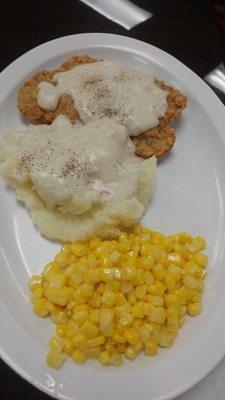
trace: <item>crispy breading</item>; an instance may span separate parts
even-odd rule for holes
[[[28,118],[37,121],[37,122],[49,124],[60,114],[66,115],[72,122],[80,118],[74,106],[74,103],[71,97],[67,95],[62,95],[59,100],[57,107],[53,110],[45,110],[40,107],[37,102],[38,84],[43,81],[53,83],[52,80],[53,76],[57,73],[69,70],[75,66],[81,64],[91,63],[97,61],[90,56],[86,55],[84,56],[74,56],[65,62],[58,68],[51,71],[46,71],[46,70],[35,73],[31,79],[27,80],[24,84],[20,89],[18,93],[17,100],[17,104],[18,108],[23,115]]]
[[[72,69],[76,65],[96,62],[96,60],[87,55],[82,56],[73,56],[65,62],[58,68],[51,71],[46,71],[46,70],[38,72],[30,79],[25,82],[18,92],[17,102],[18,108],[23,115],[28,118],[41,123],[50,123],[60,114],[66,115],[72,122],[80,118],[74,106],[72,98],[68,95],[62,95],[59,100],[57,107],[53,110],[45,110],[38,106],[37,100],[38,84],[43,81],[46,81],[52,83],[52,78],[56,73]],[[174,130],[168,126],[169,122],[179,117],[186,106],[187,102],[186,97],[182,95],[182,93],[170,86],[168,86],[162,81],[156,79],[156,84],[162,89],[168,91],[167,101],[168,105],[168,109],[164,115],[160,120],[160,124],[159,126],[141,134],[133,139],[135,146],[137,155],[146,158],[156,155],[158,157],[164,154],[172,148],[176,138]]]
[[[167,125],[163,125],[165,126],[160,126],[147,131],[137,136],[132,138],[133,142],[135,146],[135,154],[144,158],[148,158],[154,155],[158,157],[162,156],[172,148],[175,142],[176,138],[174,129]]]

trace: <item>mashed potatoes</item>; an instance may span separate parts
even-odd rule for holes
[[[127,128],[110,119],[104,119],[88,123],[84,125],[79,124],[73,125],[64,117],[58,117],[52,125],[44,125],[30,126],[24,133],[7,132],[2,135],[0,146],[0,172],[4,179],[15,189],[17,199],[25,203],[41,233],[50,238],[66,241],[85,240],[94,236],[107,237],[114,237],[125,227],[129,227],[141,219],[153,190],[155,175],[156,159],[143,160],[135,156],[133,146],[128,134]]]

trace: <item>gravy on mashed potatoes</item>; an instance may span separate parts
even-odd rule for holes
[[[83,124],[79,123],[72,125],[66,117],[60,116],[50,125],[39,125],[29,126],[26,132],[18,133],[10,131],[4,133],[1,138],[0,149],[0,173],[15,190],[17,199],[25,203],[41,233],[47,237],[67,241],[84,240],[95,236],[108,237],[117,236],[121,229],[139,221],[145,210],[153,190],[155,175],[156,157],[146,160],[135,156],[133,145],[129,137],[128,129],[112,119],[105,118]]]

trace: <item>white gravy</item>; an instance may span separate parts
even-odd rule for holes
[[[127,128],[110,119],[103,119],[82,125],[80,123],[72,125],[66,117],[61,116],[56,118],[52,125],[43,125],[29,126],[27,131],[21,134],[11,133],[5,134],[4,141],[13,144],[15,156],[18,161],[17,168],[29,175],[37,192],[49,208],[53,208],[60,200],[71,199],[74,203],[85,200],[103,202],[124,200],[135,193],[141,164],[143,160],[135,155],[133,146]]]
[[[39,106],[47,110],[55,109],[62,94],[67,94],[71,96],[73,100],[81,121],[85,123],[107,117],[115,120],[127,127],[130,136],[135,136],[156,126],[159,124],[159,118],[163,116],[167,109],[167,92],[159,88],[155,83],[154,76],[136,71],[120,65],[107,61],[101,61],[93,63],[80,65],[68,71],[55,74],[53,78],[54,85],[44,81],[39,84],[38,99]]]

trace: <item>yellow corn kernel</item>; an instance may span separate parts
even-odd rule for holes
[[[132,266],[127,265],[122,268],[122,279],[130,281],[135,279],[136,275],[136,268],[133,266]]]
[[[53,303],[61,306],[65,306],[68,303],[70,291],[68,287],[56,288],[54,288],[48,287],[45,291],[44,293],[46,298]]]
[[[85,256],[88,252],[88,250],[86,246],[84,244],[80,243],[76,242],[78,243],[75,243],[71,244],[70,249],[70,251],[74,254],[79,257]]]
[[[130,304],[127,301],[126,303],[120,306],[116,306],[114,309],[116,318],[120,318],[124,316],[125,315],[130,312],[131,308]]]
[[[156,307],[152,306],[151,310],[148,316],[149,320],[154,323],[159,324],[163,324],[165,322],[166,318],[166,312],[164,308],[162,307]]]
[[[182,268],[177,266],[173,264],[169,264],[169,267],[167,269],[167,274],[166,276],[172,275],[172,277],[176,280],[174,281],[178,281],[181,277],[183,272]],[[172,287],[173,289],[173,286]]]
[[[55,263],[61,268],[63,268],[68,265],[68,259],[67,255],[63,252],[61,252],[57,254],[54,260]]]
[[[36,289],[40,288],[42,285],[42,280],[41,276],[37,275],[34,275],[30,277],[28,286],[29,290],[33,292]]]
[[[88,300],[88,305],[93,308],[98,309],[102,303],[102,298],[98,293],[94,293]]]
[[[153,304],[151,302],[151,295],[147,295],[145,296],[144,309],[144,315],[147,316],[148,316],[151,311],[151,308]]]
[[[89,347],[88,350],[87,354],[91,357],[96,358],[98,358],[103,349],[102,346],[97,346],[95,347]]]
[[[137,302],[136,292],[133,288],[127,295],[127,299],[130,304],[133,305]]]
[[[59,351],[55,349],[51,349],[47,355],[46,360],[47,363],[49,367],[57,369],[61,367],[65,360],[65,356]]]
[[[178,325],[172,325],[168,324],[164,326],[162,330],[162,334],[164,332],[166,334],[168,334],[172,336],[170,337],[176,338],[178,334]],[[179,324],[179,321],[178,322]]]
[[[181,317],[182,317],[186,314],[187,308],[187,306],[180,306],[178,310],[180,318]]]
[[[71,342],[71,339],[70,339],[66,337],[65,336],[62,340],[64,344],[64,350],[63,350],[66,355],[71,356],[74,350],[74,348]]]
[[[66,310],[59,308],[61,307],[56,307],[51,313],[52,318],[53,322],[57,324],[66,323],[67,321],[67,314]]]
[[[79,289],[80,291],[81,296],[83,296],[85,298],[91,297],[93,293],[93,288],[94,288],[92,284],[87,283],[83,283],[80,287]]]
[[[66,337],[70,339],[74,337],[79,331],[79,326],[78,324],[74,324],[74,323],[70,321],[69,323],[65,325],[67,327],[66,332]]]
[[[100,281],[99,273],[97,269],[90,269],[85,272],[85,279],[86,283],[93,284],[94,284]]]
[[[124,354],[126,350],[127,345],[123,343],[119,343],[116,348],[117,348],[117,351],[122,354]]]
[[[186,316],[180,316],[178,319],[178,328],[181,328],[184,324],[186,318],[184,317]]]
[[[178,307],[179,305],[179,298],[177,294],[167,294],[169,295],[165,295],[165,303],[167,307],[174,306]]]
[[[193,293],[191,297],[190,298],[191,302],[196,303],[201,303],[202,297],[201,293],[200,293],[197,291],[193,291]]]
[[[58,265],[54,262],[50,263],[49,263],[46,265],[42,274],[42,278],[46,280],[48,280],[51,274],[53,273],[60,272],[60,268],[59,265]]]
[[[124,293],[120,292],[117,292],[116,295],[116,306],[121,306],[127,303],[126,297],[125,297]]]
[[[145,314],[145,307],[143,302],[139,302],[137,303],[132,307],[131,312],[133,317],[136,318],[143,318]]]
[[[94,309],[95,310],[91,310],[89,313],[89,320],[95,324],[98,324],[99,323],[100,311],[98,309]]]
[[[155,231],[153,231],[152,234],[152,242],[153,244],[157,244],[161,245],[164,241],[165,237],[162,233]]]
[[[194,238],[193,242],[189,245],[188,249],[191,253],[195,253],[198,252],[206,247],[206,242],[203,237],[198,236]]]
[[[120,283],[119,281],[114,279],[114,280],[106,282],[105,285],[105,291],[115,292],[116,293],[118,292],[120,287]]]
[[[67,326],[64,324],[58,324],[56,327],[56,332],[58,336],[63,337],[66,335]]]
[[[174,306],[171,306],[167,309],[166,316],[168,324],[174,325],[178,325],[178,308]]]
[[[138,332],[135,328],[129,327],[124,330],[124,336],[128,343],[130,344],[134,344],[139,341],[140,336]]]
[[[105,337],[110,338],[112,338],[113,335],[115,330],[114,325],[113,323],[110,327],[102,331],[102,333]]]
[[[133,286],[136,286],[144,284],[143,271],[141,269],[137,269],[136,273],[136,277],[135,278],[132,282]]]
[[[176,282],[174,274],[170,273],[168,273],[165,277],[165,284],[167,288],[171,290],[175,288],[176,284]]]
[[[96,249],[99,245],[100,247],[101,241],[101,239],[97,237],[93,239],[91,241],[90,239],[89,245],[90,249]]]
[[[111,354],[116,352],[116,343],[114,344],[111,340],[110,341],[111,337],[104,345],[105,350],[109,352]]]
[[[193,261],[191,261],[187,262],[184,266],[184,268],[187,274],[195,276],[199,269],[198,265]]]
[[[73,338],[71,343],[72,343],[73,346],[81,351],[85,351],[87,349],[88,343],[88,338],[84,333],[80,332],[78,332]]]
[[[114,319],[114,311],[110,309],[106,308],[102,308],[100,312],[99,325],[101,331],[102,331],[111,327],[112,324]]]
[[[174,343],[174,336],[168,333],[164,332],[161,333],[160,341],[159,343],[160,347],[172,347]]]
[[[73,300],[75,301],[77,305],[81,305],[85,303],[86,299],[81,294],[80,289],[78,289],[74,291],[72,295]]]
[[[111,364],[117,367],[118,366],[122,365],[123,361],[121,354],[115,351],[111,356]]]
[[[63,246],[61,250],[63,253],[68,254],[70,253],[70,244],[67,244],[63,245]]]
[[[99,360],[101,364],[105,366],[110,365],[110,354],[106,351],[102,351],[99,356]]]
[[[183,286],[181,287],[175,291],[175,295],[176,293],[179,299],[180,305],[185,305],[187,301],[188,295],[188,291],[186,287]]]
[[[149,285],[153,284],[154,280],[153,274],[149,271],[144,271],[143,275],[144,283],[148,285]]]
[[[42,287],[38,287],[32,291],[31,298],[31,302],[33,303],[37,302],[35,301],[42,298],[41,297],[43,296],[43,291]]]
[[[184,285],[189,289],[196,289],[198,287],[198,283],[197,279],[196,279],[191,275],[186,275],[184,278]]]
[[[202,311],[202,305],[199,303],[192,303],[188,305],[187,311],[190,316],[195,316],[199,315]]]
[[[86,260],[81,261],[81,258],[80,261],[75,264],[75,269],[78,274],[84,274],[82,273],[87,272],[88,268],[88,266],[86,262]]]
[[[126,339],[124,335],[125,334],[118,333],[120,332],[115,332],[113,336],[112,335],[113,340],[117,343],[122,344],[126,343]]]
[[[134,350],[134,348],[131,345],[127,346],[127,347],[125,351],[125,357],[131,360],[135,359],[138,353],[138,352]]]
[[[208,256],[203,253],[199,252],[198,252],[197,253],[196,252],[194,256],[195,260],[195,263],[196,261],[197,265],[203,268],[205,267],[208,261]]]
[[[186,247],[183,245],[177,242],[175,242],[174,247],[174,251],[177,253],[179,253],[184,257],[186,253]]]
[[[167,259],[169,262],[177,266],[179,266],[183,265],[185,261],[181,254],[177,253],[178,252],[174,252],[169,254],[168,253]]]
[[[155,281],[154,284],[148,286],[147,288],[147,292],[154,295],[158,296],[162,296],[166,289],[166,287],[163,283],[159,281]]]
[[[93,338],[97,336],[99,331],[98,327],[90,321],[86,320],[82,325],[80,329],[81,332],[85,334],[88,338]]]
[[[145,344],[144,351],[147,356],[153,356],[157,354],[158,352],[158,347],[156,343],[154,341],[150,340]]]
[[[121,256],[119,252],[117,250],[113,251],[110,255],[109,258],[111,262],[114,266],[119,262]]]
[[[136,329],[138,329],[142,326],[143,322],[142,319],[136,318],[133,323],[133,327]]]
[[[118,328],[120,329],[124,329],[132,324],[134,319],[133,320],[133,316],[129,313],[128,313],[124,315],[119,319],[119,320],[117,324]]]
[[[92,269],[98,268],[97,267],[97,261],[95,255],[93,253],[89,253],[91,254],[88,254],[87,259],[89,268]]]
[[[121,289],[122,293],[127,294],[131,291],[133,287],[131,282],[127,281],[123,281],[125,282],[122,282],[120,286],[120,291]]]
[[[166,236],[168,237],[164,238],[163,242],[163,246],[167,253],[168,252],[172,252],[174,245],[175,240],[173,236]]]
[[[50,275],[48,281],[48,286],[52,288],[63,288],[61,287],[65,286],[67,279],[66,275],[60,272],[55,272]]]
[[[193,239],[191,235],[185,232],[181,232],[180,234],[179,232],[177,239],[179,243],[184,244],[191,243]]]
[[[161,307],[163,306],[164,301],[162,296],[150,295],[148,295],[147,298],[147,300],[151,305]]]
[[[156,280],[160,281],[164,279],[166,272],[164,268],[161,263],[156,263],[152,268],[152,272],[155,280]]]
[[[81,364],[85,362],[87,357],[85,352],[81,351],[77,349],[72,353],[72,358],[76,363]]]
[[[100,268],[106,269],[110,269],[114,266],[113,265],[109,257],[107,256],[104,256],[100,257],[100,258],[98,263]]]
[[[88,318],[88,311],[86,310],[82,310],[78,311],[74,311],[73,316],[72,318],[74,322],[80,325],[84,323]]]
[[[46,299],[42,298],[38,299],[37,299],[34,304],[33,309],[36,315],[38,315],[40,317],[44,317],[48,315],[49,313],[49,311],[47,305],[48,303]]]
[[[105,291],[102,297],[102,301],[103,303],[106,307],[110,307],[110,308],[114,306],[116,302],[116,294],[114,292],[106,291]]]
[[[114,268],[100,268],[98,269],[99,273],[99,276],[102,281],[105,282],[112,280],[114,278],[114,274],[115,270]]]
[[[202,269],[203,268],[198,268],[198,270],[196,274],[197,279],[198,278],[201,278],[203,281],[207,276],[207,271]]]
[[[103,336],[105,335],[100,335],[92,339],[89,339],[88,341],[88,345],[90,348],[94,348],[99,347],[101,352],[101,348],[100,346],[104,344],[106,340],[107,339]]]
[[[200,280],[198,283],[198,285],[197,289],[200,293],[204,292],[205,288],[205,286],[204,282]]]
[[[137,299],[142,300],[145,298],[147,291],[147,285],[140,285],[136,287],[136,295]]]
[[[150,332],[147,326],[146,326],[143,325],[139,327],[138,330],[140,337],[141,342],[145,344],[149,341],[150,336]]]
[[[62,340],[57,337],[53,337],[49,340],[49,344],[51,348],[56,350],[60,352],[64,349],[64,344]]]
[[[152,268],[155,262],[155,258],[154,260],[153,256],[149,255],[149,256],[141,258],[140,260],[140,264],[141,268],[142,268],[147,271],[150,271]]]

